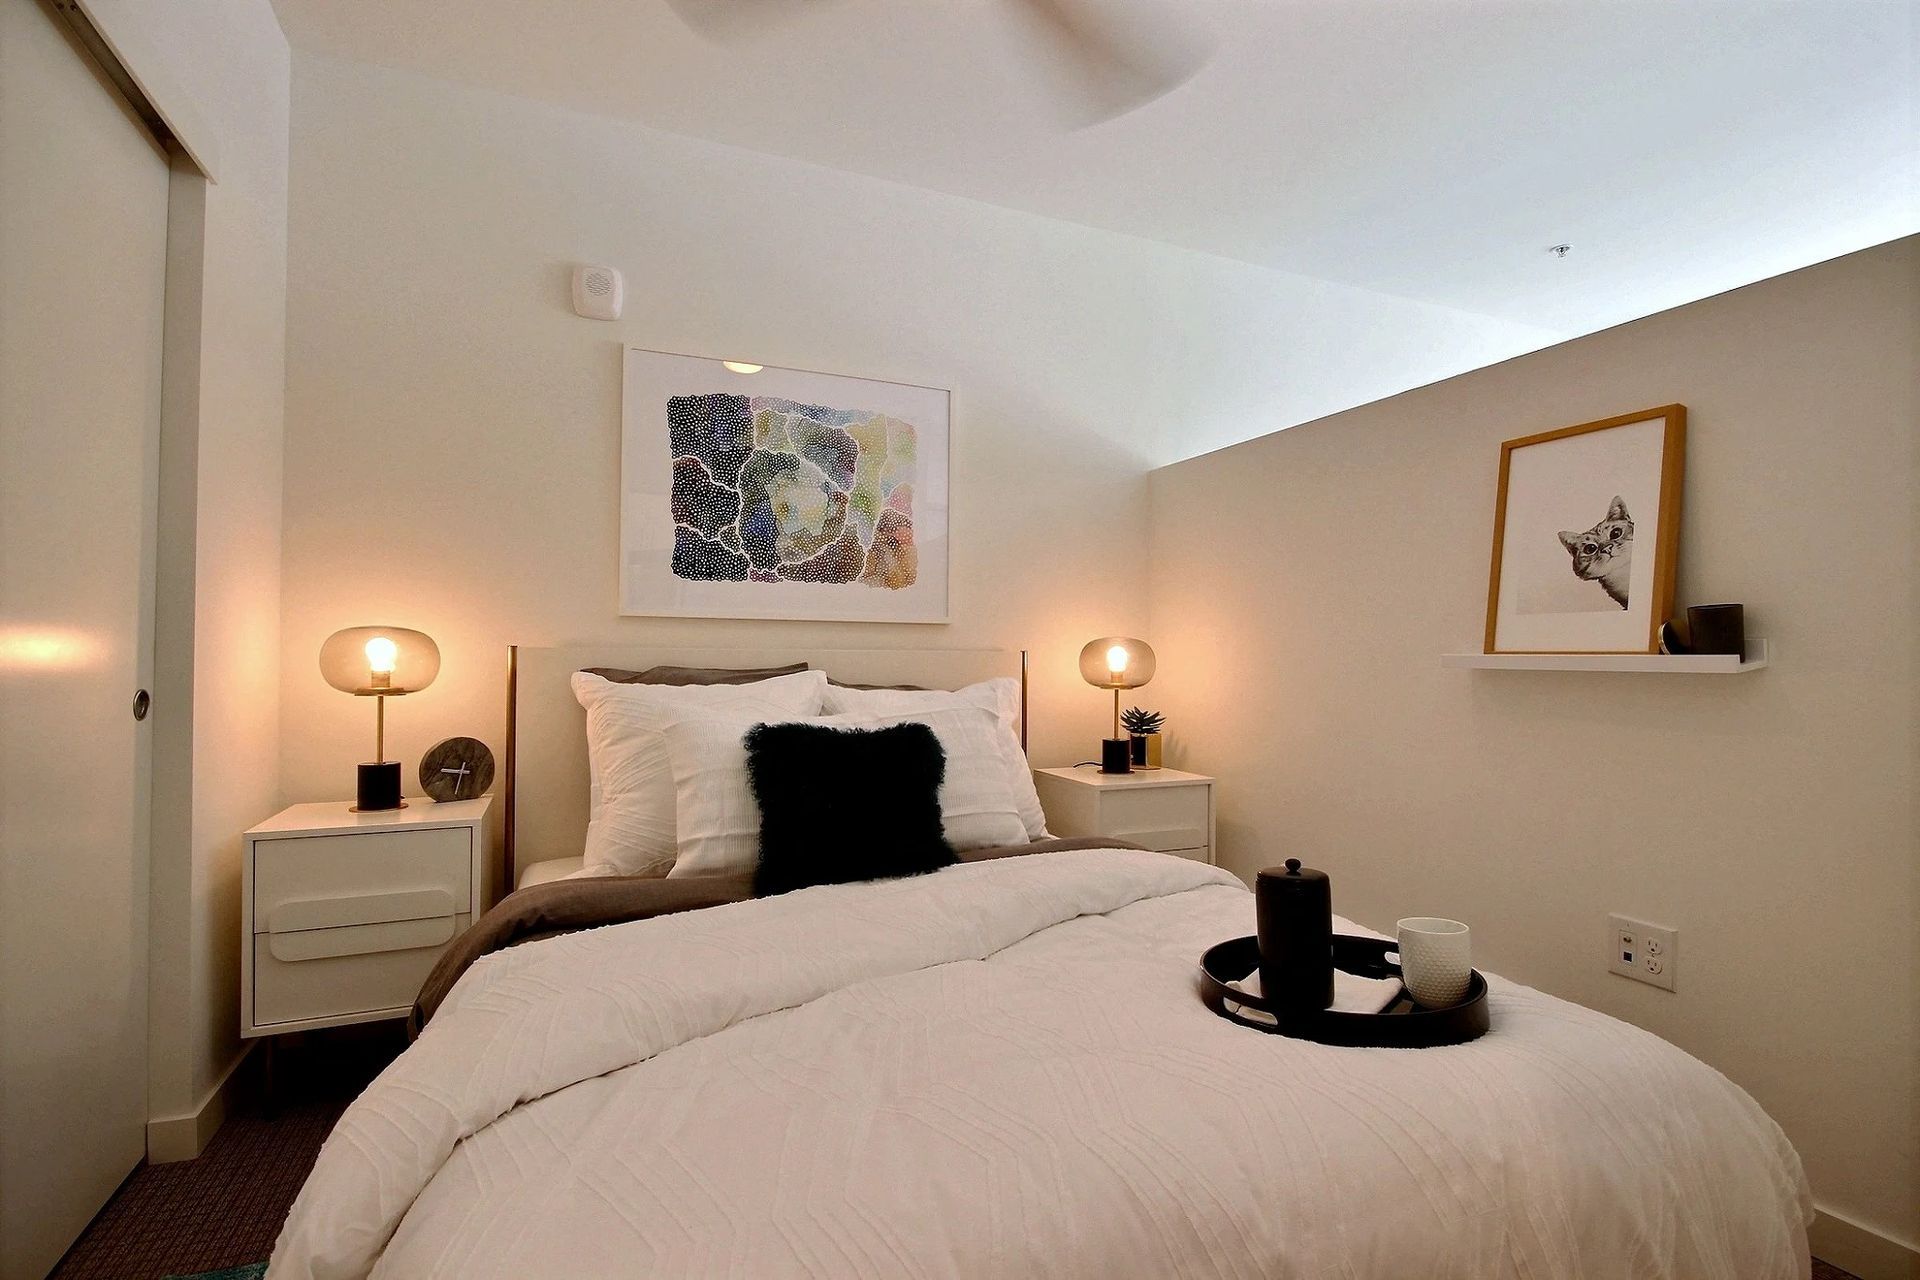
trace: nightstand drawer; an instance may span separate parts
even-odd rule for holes
[[[450,917],[255,935],[252,940],[254,973],[252,1023],[258,1027],[409,1008],[447,944],[467,928],[472,916],[465,912]]]
[[[258,1037],[405,1016],[437,961],[486,906],[493,886],[487,838],[490,796],[438,805],[417,802],[393,811],[359,812],[338,801],[296,804],[246,832],[242,898],[241,1036]]]
[[[1142,787],[1134,789],[1114,790],[1101,796],[1100,833],[1162,852],[1183,852],[1205,849],[1210,843],[1208,791],[1203,787]]]
[[[472,828],[451,827],[260,839],[254,842],[253,932],[257,935],[325,925],[356,925],[448,915],[449,906],[426,903],[430,891],[439,891],[455,913],[468,914],[472,900]],[[384,907],[375,906],[370,899],[386,899]],[[407,901],[409,893],[421,901]]]

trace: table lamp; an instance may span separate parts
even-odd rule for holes
[[[1156,661],[1152,648],[1139,639],[1113,636],[1090,641],[1081,652],[1079,662],[1082,677],[1096,687],[1113,690],[1114,700],[1114,726],[1112,739],[1103,740],[1101,763],[1102,773],[1131,773],[1131,749],[1129,740],[1121,734],[1120,713],[1120,692],[1148,684],[1155,671]]]
[[[355,812],[406,808],[401,796],[401,765],[384,759],[384,703],[387,698],[419,691],[431,684],[440,667],[440,654],[434,641],[419,631],[396,627],[366,626],[338,630],[325,641],[319,655],[320,670],[331,687],[361,697],[373,697],[376,702],[376,760],[359,764]]]

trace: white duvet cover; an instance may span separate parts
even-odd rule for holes
[[[977,1277],[1191,1276],[1805,1280],[1810,1202],[1797,1157],[1774,1122],[1726,1078],[1649,1033],[1517,985],[1492,981],[1492,1032],[1472,1044],[1420,1051],[1327,1048],[1247,1030],[1211,1015],[1196,996],[1195,962],[1207,944],[1252,930],[1251,895],[1227,872],[1167,855],[1099,850],[971,863],[910,880],[822,888],[535,942],[481,959],[459,983],[416,1043],[343,1116],[295,1205],[273,1256],[270,1280],[343,1277],[882,1276]]]

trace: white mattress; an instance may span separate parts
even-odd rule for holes
[[[519,870],[516,888],[523,888],[538,884],[569,877],[582,871],[584,866],[583,856],[550,860],[529,864]]]
[[[1198,1000],[1194,963],[1205,945],[1252,929],[1248,890],[1222,870],[1164,855],[1107,850],[979,862],[908,880],[825,887],[538,941],[487,956],[464,976],[415,1044],[356,1101],[332,1132],[274,1250],[271,1279],[553,1276],[1328,1277],[1442,1280],[1805,1280],[1811,1203],[1798,1158],[1778,1128],[1738,1086],[1650,1033],[1509,982],[1491,979],[1492,1032],[1471,1044],[1419,1051],[1330,1048],[1263,1034],[1215,1018]]]

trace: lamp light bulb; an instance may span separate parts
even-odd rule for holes
[[[1127,649],[1120,645],[1113,645],[1107,652],[1106,658],[1109,670],[1116,678],[1125,673],[1129,664],[1130,656]]]
[[[370,670],[373,674],[391,676],[397,659],[397,645],[392,639],[382,636],[377,636],[367,641],[365,651]]]

